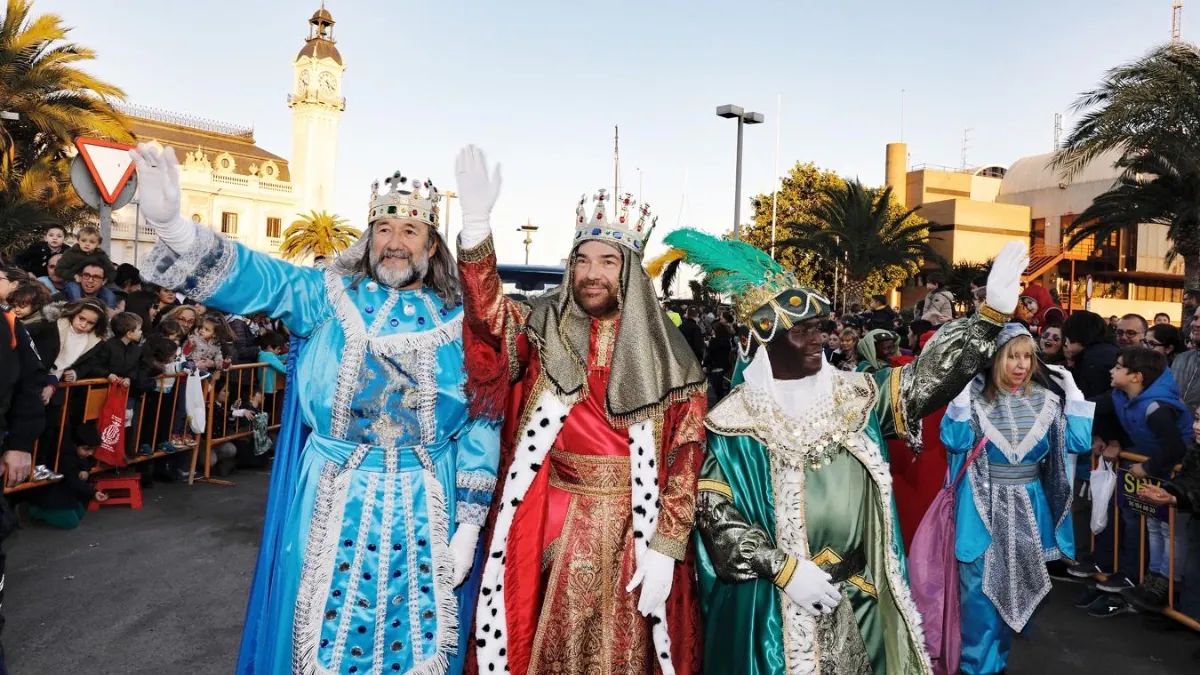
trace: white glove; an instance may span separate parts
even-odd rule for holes
[[[642,588],[638,604],[638,610],[644,617],[664,608],[673,584],[675,560],[653,549],[648,549],[625,591],[632,593],[640,584]]]
[[[790,600],[802,611],[812,616],[832,613],[841,600],[841,592],[831,583],[832,577],[809,560],[799,560],[791,579],[783,590]]]
[[[468,145],[459,152],[456,161],[456,171],[459,203],[462,213],[463,228],[460,234],[460,247],[470,248],[484,241],[491,232],[490,215],[499,193],[501,185],[500,164],[496,165],[494,172],[490,176],[484,152],[474,145]]]
[[[194,225],[180,217],[181,201],[179,167],[174,150],[169,147],[162,150],[143,142],[137,149],[128,151],[136,168],[138,180],[138,196],[141,214],[155,227],[159,239],[178,254],[190,248],[195,238]]]
[[[1057,365],[1046,365],[1052,376],[1056,378],[1063,389],[1067,400],[1086,400],[1083,394],[1076,384],[1071,373],[1065,367]]]
[[[1010,314],[1015,311],[1019,298],[1021,277],[1028,265],[1027,245],[1023,242],[1009,242],[996,257],[988,276],[986,290],[986,303],[1001,313]]]
[[[480,529],[477,525],[460,523],[449,544],[450,551],[453,557],[453,586],[458,587],[466,580],[473,566]]]

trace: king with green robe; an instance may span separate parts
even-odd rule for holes
[[[1006,249],[997,260],[989,286],[989,303],[977,314],[945,325],[914,363],[869,374],[836,371],[823,357],[819,323],[830,314],[830,302],[817,292],[803,288],[773,260],[752,246],[682,229],[666,237],[672,255],[701,268],[716,291],[733,295],[735,312],[750,328],[758,345],[740,384],[707,415],[708,453],[699,478],[696,516],[699,588],[706,633],[705,673],[772,675],[820,673],[827,675],[903,675],[932,673],[919,617],[909,591],[884,438],[897,435],[917,444],[921,417],[950,401],[993,354],[996,337],[1016,303],[1024,249]]]

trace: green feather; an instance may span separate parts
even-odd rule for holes
[[[685,261],[701,268],[708,278],[710,286],[719,293],[740,295],[750,287],[762,284],[768,275],[784,273],[782,266],[760,249],[740,241],[727,240],[693,229],[679,229],[665,236],[664,243],[669,246],[686,252]]]

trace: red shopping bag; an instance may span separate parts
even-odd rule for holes
[[[108,395],[96,421],[96,426],[102,442],[102,446],[96,449],[95,457],[98,461],[111,466],[124,467],[126,463],[124,448],[127,398],[129,389],[113,382],[109,387]]]

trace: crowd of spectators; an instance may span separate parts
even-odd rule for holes
[[[38,363],[35,386],[23,403],[39,407],[44,420],[31,440],[18,439],[23,426],[14,420],[0,428],[6,435],[4,448],[23,447],[30,452],[30,471],[25,481],[38,486],[7,495],[30,520],[61,528],[78,527],[88,501],[108,499],[90,480],[99,443],[95,421],[85,420],[88,391],[105,385],[79,386],[80,381],[104,381],[127,394],[124,458],[135,465],[144,488],[158,481],[186,481],[191,469],[190,451],[205,439],[187,424],[186,387],[198,384],[213,401],[213,424],[204,431],[214,439],[243,432],[255,432],[235,441],[214,444],[210,469],[223,476],[244,465],[265,466],[272,441],[266,431],[266,407],[283,381],[275,376],[286,372],[288,337],[282,325],[262,315],[249,317],[224,314],[177,296],[174,291],[143,283],[139,269],[129,264],[114,265],[103,249],[100,231],[90,226],[79,229],[71,245],[63,228],[51,227],[42,240],[0,266],[0,309],[11,324],[10,335],[26,338]],[[263,363],[264,368],[229,371],[236,365]],[[6,409],[9,417],[21,408],[14,404]]]

